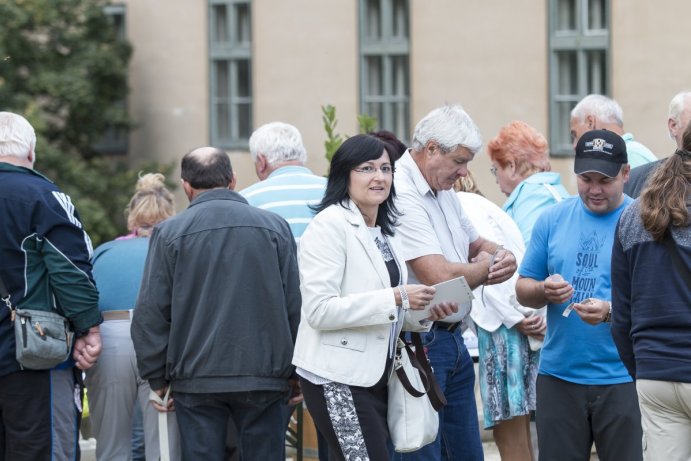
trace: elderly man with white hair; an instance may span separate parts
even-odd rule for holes
[[[398,162],[394,181],[398,197],[397,208],[403,212],[398,230],[402,240],[402,254],[410,270],[408,283],[435,284],[463,276],[472,289],[483,284],[501,283],[509,279],[516,270],[516,260],[513,254],[479,235],[457,198],[453,186],[459,178],[468,175],[467,165],[481,148],[482,142],[478,128],[461,106],[450,105],[434,109],[417,124],[413,137],[413,146]],[[474,392],[475,375],[472,361],[463,340],[461,325],[465,318],[457,318],[450,321],[435,321],[430,332],[422,335],[435,376],[449,403],[439,412],[440,428],[436,441],[413,453],[396,455],[396,459],[423,460],[483,460],[483,455]]]
[[[326,178],[316,175],[304,165],[307,160],[307,155],[299,130],[292,125],[281,122],[273,122],[261,126],[251,134],[249,142],[250,153],[255,165],[255,169],[259,182],[239,192],[251,205],[274,212],[286,219],[297,242],[315,214],[309,205],[316,205],[321,201],[326,185]]]
[[[683,91],[676,94],[672,99],[669,106],[669,114],[667,124],[670,138],[676,142],[677,149],[681,149],[683,144],[682,140],[683,134],[685,129],[691,121],[691,91]],[[648,179],[665,158],[651,163],[632,169],[629,180],[625,185],[624,192],[633,198],[637,198],[641,193],[647,183]]]
[[[91,243],[83,228],[71,199],[49,180],[34,170],[36,136],[33,128],[23,116],[9,112],[0,112],[0,215],[3,221],[0,230],[0,277],[9,295],[9,300],[15,307],[56,312],[68,318],[75,331],[73,358],[52,369],[30,370],[23,368],[16,359],[13,320],[7,307],[0,310],[0,458],[15,460],[72,460],[78,458],[78,429],[81,371],[73,369],[75,365],[82,370],[92,367],[101,352],[100,325],[102,318],[98,306],[98,293],[91,275]]]
[[[634,168],[657,160],[656,156],[644,145],[636,141],[631,133],[625,131],[623,127],[623,110],[615,100],[599,94],[590,94],[582,99],[571,111],[570,126],[571,137],[574,149],[582,134],[589,130],[604,129],[614,132],[624,139],[627,149],[630,167]]]

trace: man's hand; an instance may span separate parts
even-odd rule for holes
[[[293,406],[298,404],[303,401],[303,395],[301,389],[300,382],[299,384],[299,379],[295,378],[291,378],[288,380],[290,387],[288,404]]]
[[[446,317],[453,314],[458,312],[458,304],[454,302],[442,302],[444,303],[437,304],[431,307],[430,311],[430,315],[427,320],[433,321],[442,320]]]
[[[501,283],[509,279],[514,274],[517,269],[516,259],[512,252],[506,249],[498,248],[490,261],[490,265],[486,284],[491,285]]]
[[[552,304],[563,304],[571,298],[573,294],[573,287],[567,282],[563,278],[560,274],[554,274],[546,278],[543,283],[544,287],[544,294],[547,301]]]
[[[593,298],[589,298],[580,303],[574,303],[573,307],[583,321],[592,325],[596,325],[602,323],[608,315],[610,311],[610,306],[609,302]]]
[[[172,396],[168,395],[167,401],[165,401],[165,397],[168,390],[169,386],[164,386],[166,387],[156,390],[152,389],[148,399],[151,401],[153,407],[159,412],[170,412],[175,411],[174,404],[174,400]]]
[[[86,335],[75,339],[73,353],[73,357],[78,368],[82,370],[88,369],[95,364],[102,350],[102,346],[99,327],[96,326],[89,329]]]

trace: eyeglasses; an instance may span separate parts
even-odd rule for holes
[[[367,175],[374,175],[377,171],[381,171],[382,175],[393,175],[393,169],[391,165],[383,165],[379,168],[372,166],[367,165],[359,168],[354,168],[353,171]]]
[[[493,164],[490,168],[490,171],[492,175],[496,177],[497,175],[497,167],[494,165]]]

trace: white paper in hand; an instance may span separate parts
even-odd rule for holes
[[[433,285],[436,289],[435,296],[427,307],[422,310],[409,310],[408,313],[413,320],[418,321],[427,319],[430,315],[430,311],[431,307],[444,302],[454,302],[458,304],[459,311],[443,319],[443,321],[453,323],[464,319],[469,313],[472,307],[473,293],[464,277],[462,276],[457,278],[453,279]]]

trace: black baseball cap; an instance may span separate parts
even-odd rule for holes
[[[575,150],[576,154],[574,164],[574,170],[576,174],[581,174],[589,172],[597,172],[609,177],[613,177],[617,176],[623,165],[628,163],[628,159],[625,141],[617,134],[608,130],[592,130],[583,134],[577,143]]]

